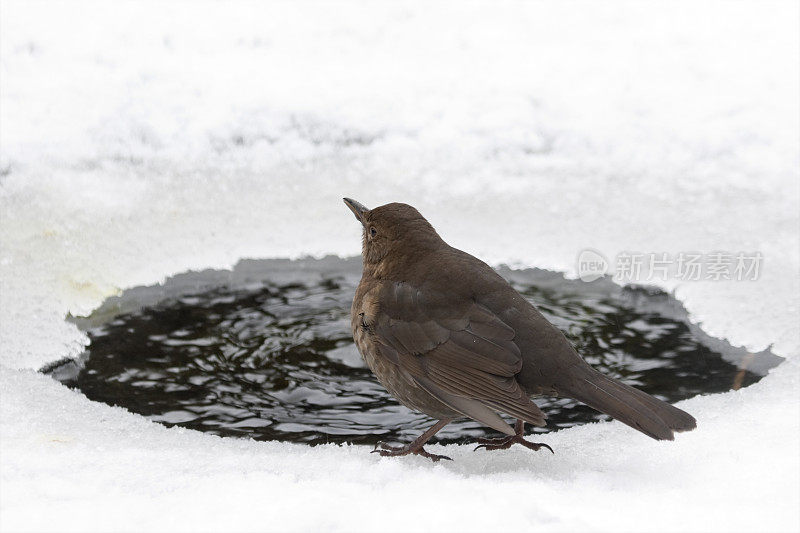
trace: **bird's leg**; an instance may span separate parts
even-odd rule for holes
[[[423,446],[429,439],[452,420],[444,419],[439,421],[420,436],[412,442],[404,446],[393,447],[381,442],[377,443],[372,453],[377,453],[382,456],[403,456],[411,454],[419,455],[430,459],[435,462],[441,459],[452,460],[447,456],[431,454],[424,450]]]
[[[515,426],[515,435],[498,438],[480,438],[477,440],[479,444],[474,450],[481,448],[488,450],[497,450],[508,449],[514,444],[520,444],[532,450],[538,450],[541,448],[546,448],[554,453],[552,449],[549,445],[542,443],[535,443],[524,440],[524,420],[517,419]]]

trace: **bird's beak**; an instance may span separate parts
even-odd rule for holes
[[[355,216],[359,222],[364,223],[364,216],[370,211],[364,206],[358,202],[349,198],[343,198],[344,203],[348,206]]]

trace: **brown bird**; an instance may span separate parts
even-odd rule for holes
[[[650,395],[600,373],[584,361],[564,335],[486,263],[445,243],[418,210],[403,203],[391,203],[370,210],[352,199],[343,198],[363,227],[363,274],[352,305],[351,322],[355,343],[368,366],[386,389],[404,405],[439,421],[409,445],[393,447],[380,442],[374,451],[383,456],[421,455],[436,461],[448,457],[427,453],[422,447],[437,432],[454,419],[469,417],[508,436],[496,439],[479,439],[480,446],[489,450],[506,449],[516,442],[534,450],[549,446],[524,440],[524,422],[544,427],[546,416],[531,400],[531,396],[545,395],[573,398],[659,440],[673,440],[675,431],[686,431],[697,427],[693,416]],[[513,429],[497,413],[517,418]]]

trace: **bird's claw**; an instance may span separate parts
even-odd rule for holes
[[[475,447],[473,451],[476,451],[481,448],[485,448],[488,451],[507,449],[511,447],[514,444],[520,444],[529,449],[536,451],[542,448],[546,448],[554,454],[553,450],[549,445],[542,443],[536,443],[527,441],[520,435],[519,435],[491,439],[485,438],[478,439],[479,445]]]
[[[378,441],[375,445],[371,453],[378,453],[384,450],[394,452],[400,452],[405,448],[402,446],[391,446],[382,441]]]
[[[442,460],[446,460],[453,461],[450,457],[442,455],[432,454],[428,452],[421,448],[416,452],[412,452],[414,453],[430,459],[435,462]]]
[[[426,451],[421,447],[415,448],[410,445],[402,446],[390,446],[382,442],[378,442],[370,453],[377,453],[383,457],[393,457],[409,455],[409,454],[418,455],[428,458],[435,462],[442,460],[452,460],[451,458],[443,455],[432,454]]]

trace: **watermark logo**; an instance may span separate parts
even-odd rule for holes
[[[761,252],[733,252],[717,251],[709,253],[691,252],[681,252],[674,254],[664,252],[650,253],[625,251],[617,254],[612,264],[599,252],[593,249],[584,249],[578,255],[577,268],[579,278],[590,283],[606,274],[613,274],[614,279],[621,282],[636,282],[673,279],[684,281],[698,281],[702,280],[719,281],[725,280],[744,281],[751,281],[759,278],[763,265],[763,256]]]
[[[583,281],[590,282],[600,278],[608,273],[609,263],[605,256],[593,249],[584,249],[579,253],[577,261],[577,270],[579,278]]]

